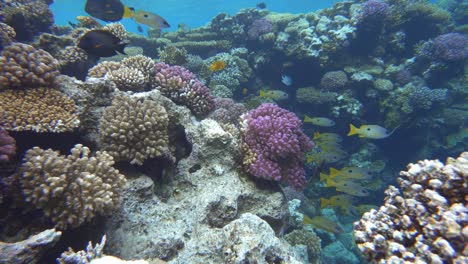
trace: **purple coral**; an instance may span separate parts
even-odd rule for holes
[[[361,12],[358,16],[358,19],[360,22],[367,21],[383,20],[389,13],[389,5],[386,3],[382,1],[374,0],[369,0],[363,4]]]
[[[450,62],[463,61],[468,55],[468,38],[460,33],[449,33],[447,34],[440,35],[433,40],[433,53],[434,57],[442,61]]]
[[[256,177],[272,180],[285,182],[297,189],[303,189],[306,181],[305,172],[303,167],[304,163],[304,153],[313,148],[313,142],[302,132],[302,123],[295,114],[270,103],[265,103],[247,113],[244,117],[246,124],[246,128],[243,137],[245,143],[248,147],[250,154],[253,158],[247,162],[247,171]]]
[[[201,81],[197,79],[195,75],[186,68],[179,66],[173,66],[163,63],[157,63],[155,66],[155,76],[152,83],[153,87],[161,91],[162,94],[168,97],[176,103],[186,105],[195,115],[203,115],[211,111],[214,106],[214,99],[208,87],[205,86]]]
[[[265,18],[259,18],[261,19],[254,20],[250,26],[247,32],[248,36],[250,39],[254,39],[258,38],[259,35],[270,32],[272,31],[273,27],[272,23],[267,19]]]
[[[207,116],[208,117],[221,123],[237,125],[240,116],[247,111],[246,107],[241,103],[237,103],[233,100],[229,98],[215,98],[215,110]]]
[[[15,154],[16,150],[15,139],[8,135],[7,131],[3,130],[0,126],[0,162],[8,162]]]

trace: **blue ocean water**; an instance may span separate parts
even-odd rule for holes
[[[171,0],[165,1],[143,0],[136,0],[130,1],[121,1],[128,6],[156,13],[165,18],[171,25],[170,31],[177,30],[177,25],[182,23],[192,28],[202,26],[208,23],[212,18],[221,13],[236,14],[240,9],[255,7],[257,3],[264,2],[270,11],[289,13],[305,13],[314,11],[332,6],[338,0],[322,0],[318,1],[304,0],[296,0],[292,1],[282,0],[253,1],[245,0],[238,1],[230,0],[208,0],[204,1],[188,0]],[[54,12],[56,25],[68,25],[68,22],[74,22],[76,17],[82,15],[87,15],[84,10],[85,0],[76,1],[72,0],[60,0],[55,2],[50,6]],[[133,21],[129,19],[124,19],[121,22],[129,32],[137,32],[137,24]]]

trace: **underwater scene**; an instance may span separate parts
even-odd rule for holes
[[[0,264],[105,264],[213,263],[252,264],[468,263],[468,2],[464,0],[385,0],[315,1],[298,0],[240,1],[214,0],[199,1],[99,0],[0,0]]]

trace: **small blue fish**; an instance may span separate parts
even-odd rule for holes
[[[282,83],[286,85],[287,86],[291,86],[293,82],[291,77],[287,75],[282,75]]]

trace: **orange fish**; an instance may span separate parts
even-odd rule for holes
[[[223,70],[226,66],[226,63],[223,61],[217,60],[219,61],[215,61],[210,65],[210,69],[212,72],[219,71]]]

